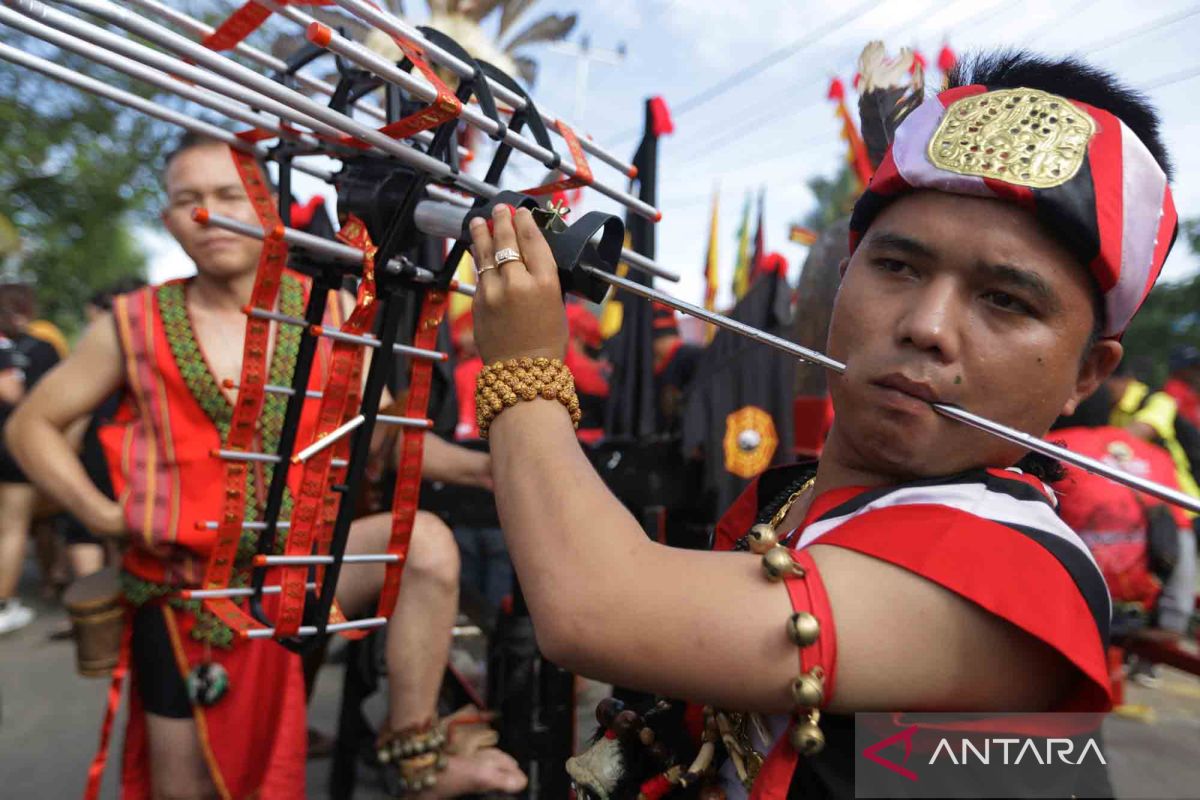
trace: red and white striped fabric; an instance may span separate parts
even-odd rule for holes
[[[932,189],[950,193],[1007,200],[1029,210],[1089,268],[1102,293],[1108,313],[1104,336],[1120,336],[1155,282],[1177,234],[1178,219],[1165,172],[1137,136],[1114,114],[1087,104],[1028,89],[990,91],[985,86],[973,85],[947,90],[921,104],[897,128],[893,142],[851,215],[850,248],[852,253],[876,216],[897,196],[915,189]],[[1021,99],[1044,111],[1052,103],[1067,103],[1062,115],[1078,112],[1094,124],[1077,161],[1067,158],[1062,181],[1051,187],[1022,175],[1016,161],[1023,155],[1063,162],[1055,148],[1046,146],[1063,133],[1066,120],[1032,114],[1022,119]],[[948,144],[964,151],[960,158],[980,168],[953,169],[933,154],[948,136],[942,121],[962,116],[963,122]],[[988,95],[994,96],[994,116],[984,117],[979,113]],[[1078,124],[1067,135],[1078,133]]]

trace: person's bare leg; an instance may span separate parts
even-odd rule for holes
[[[218,796],[205,759],[194,719],[178,719],[147,713],[146,718],[153,800],[210,800]]]
[[[36,492],[32,485],[19,483],[0,483],[0,602],[14,597],[23,567],[26,544],[30,531]]]
[[[399,595],[389,620],[386,647],[389,687],[389,727],[395,731],[422,725],[436,718],[437,699],[448,656],[457,609],[459,564],[457,546],[449,529],[436,516],[418,511]],[[470,754],[449,757],[431,796],[448,797],[494,790],[516,792],[527,782],[513,758],[491,747]],[[383,565],[343,565],[336,596],[348,617],[372,613],[386,573]],[[390,533],[390,515],[382,514],[357,520],[352,527],[347,553],[384,553]]]
[[[88,543],[67,544],[66,553],[72,578],[77,579],[94,573],[103,569],[105,562],[105,550],[102,544]]]

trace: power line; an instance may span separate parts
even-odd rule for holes
[[[787,111],[776,111],[757,115],[750,121],[739,126],[737,131],[746,131],[758,126],[762,123],[771,120],[772,124],[761,126],[764,130],[802,111],[815,111],[824,102],[811,102]],[[727,132],[705,142],[685,156],[685,163],[702,160],[718,150],[739,139],[739,133],[731,135]],[[1005,1],[993,6],[986,7],[969,16],[949,30],[953,31],[968,30],[992,17],[999,11],[1007,7]],[[881,34],[872,37],[886,41],[907,27],[923,13],[918,13],[889,28]],[[805,91],[811,86],[818,86],[819,82],[805,83]],[[736,119],[741,113],[734,113],[729,116]],[[748,106],[743,110],[750,110],[756,106]]]
[[[1137,38],[1200,13],[1200,3],[1181,12],[1152,21],[1141,27],[1130,31],[1123,31],[1088,47],[1085,51],[1087,55],[1091,55]]]
[[[791,43],[774,51],[763,58],[691,96],[672,108],[672,115],[676,118],[710,101],[742,83],[746,80],[787,59],[819,40],[863,12],[880,4],[884,0],[865,0],[838,17],[812,30],[807,34]],[[638,133],[640,129],[630,129],[613,136],[611,141],[620,141]]]
[[[1168,74],[1146,84],[1141,87],[1143,91],[1153,91],[1185,81],[1200,76],[1200,67],[1195,67],[1190,69]]]
[[[786,122],[789,118],[802,111],[816,110],[819,103],[810,103],[788,111],[777,111],[773,114],[760,114],[739,126],[735,131],[726,131],[704,143],[684,157],[684,164],[702,161],[740,139],[747,132],[757,128],[761,130]],[[1121,36],[1119,41],[1131,41],[1186,18],[1200,13],[1200,4],[1187,10],[1154,20]],[[1094,0],[1082,0],[1056,16],[1042,27],[1043,31],[1052,27],[1062,20],[1088,5],[1094,4]],[[1161,79],[1164,83],[1155,82],[1145,87],[1147,91],[1195,77],[1189,70],[1177,74],[1173,73]],[[1113,43],[1111,37],[1099,41],[1099,46],[1084,45],[1082,52],[1089,53],[1107,48]],[[965,23],[983,22],[982,17],[991,17],[995,9],[986,9],[966,20]]]
[[[1023,42],[1022,46],[1027,47],[1031,44],[1043,38],[1047,35],[1057,31],[1057,23],[1067,18],[1075,15],[1087,7],[1094,4],[1094,0],[1080,0],[1055,17]]]

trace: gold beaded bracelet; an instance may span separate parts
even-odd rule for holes
[[[578,428],[582,416],[572,374],[560,359],[524,357],[491,364],[484,367],[477,378],[476,393],[477,426],[481,437],[487,440],[491,423],[506,408],[513,406],[519,401],[530,401],[539,397],[550,400],[557,400],[567,408],[574,426]]]

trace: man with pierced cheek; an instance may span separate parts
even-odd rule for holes
[[[848,367],[829,381],[836,419],[819,463],[779,468],[763,475],[726,513],[717,533],[735,552],[680,551],[651,542],[593,471],[572,435],[573,390],[560,362],[566,338],[556,265],[528,210],[496,209],[492,226],[473,224],[471,234],[481,272],[475,307],[476,340],[487,367],[479,385],[481,430],[490,439],[498,510],[542,648],[551,660],[586,676],[704,705],[706,739],[726,730],[743,730],[742,753],[717,769],[717,758],[690,777],[669,765],[692,761],[643,731],[653,713],[616,716],[609,740],[568,765],[577,782],[600,796],[657,795],[681,783],[718,783],[727,798],[846,794],[853,781],[853,711],[1104,711],[1110,707],[1106,662],[1111,605],[1102,576],[1081,539],[1055,514],[1051,464],[1029,458],[1021,448],[941,417],[930,404],[949,403],[1038,436],[1095,390],[1122,358],[1119,339],[1160,271],[1178,228],[1156,117],[1143,98],[1088,65],[1012,53],[978,58],[957,69],[946,92],[927,98],[905,119],[851,219],[851,246],[829,331],[828,352]],[[663,772],[631,779],[602,767],[609,750],[646,747]],[[766,716],[765,737],[743,723],[752,711]]]

